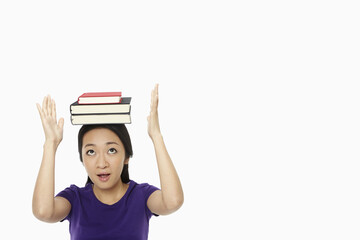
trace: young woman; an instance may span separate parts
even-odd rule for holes
[[[180,208],[184,200],[182,187],[174,166],[165,146],[160,130],[158,115],[158,85],[156,85],[151,94],[151,106],[148,118],[148,133],[154,145],[162,190],[148,184],[139,184],[129,179],[128,168],[129,159],[132,155],[131,141],[124,124],[100,125],[85,125],[80,129],[78,137],[80,158],[88,174],[88,180],[86,186],[81,188],[72,185],[55,196],[54,189],[55,183],[54,179],[55,153],[63,137],[64,118],[57,120],[55,102],[48,96],[44,98],[42,106],[37,105],[45,134],[45,139],[43,157],[34,190],[32,206],[35,217],[44,222],[58,222],[66,219],[70,222],[69,227],[71,239],[148,239],[148,232],[149,220],[152,215],[166,215],[172,213]]]

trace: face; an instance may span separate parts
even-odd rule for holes
[[[123,169],[123,164],[128,163],[128,159],[125,159],[125,150],[121,141],[117,135],[109,129],[104,128],[92,129],[83,136],[82,156],[84,165],[89,177],[96,186],[102,189],[109,189],[121,183],[121,173]]]

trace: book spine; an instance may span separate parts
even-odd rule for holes
[[[114,104],[120,104],[122,102],[122,98],[120,98],[119,102],[100,102],[84,103],[80,103],[80,99],[79,97],[77,103],[80,105],[99,105]]]
[[[94,113],[78,114],[71,114],[71,116],[93,116],[108,115],[130,115],[130,112],[125,112],[127,113]]]

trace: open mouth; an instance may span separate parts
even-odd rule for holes
[[[100,175],[96,175],[98,176],[100,181],[105,182],[109,180],[110,176],[110,174],[98,174]]]

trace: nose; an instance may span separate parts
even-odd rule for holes
[[[105,156],[103,155],[105,154],[102,154],[98,157],[97,162],[97,168],[99,168],[103,169],[107,167],[108,167],[108,163]]]

